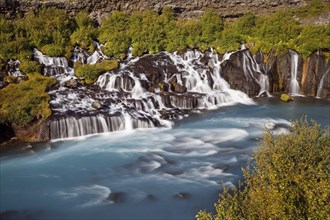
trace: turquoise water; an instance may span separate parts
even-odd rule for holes
[[[14,155],[3,155],[1,159],[0,212],[9,219],[21,219],[25,218],[38,219],[193,219],[197,211],[205,208],[211,211],[220,191],[224,185],[229,186],[237,183],[241,176],[241,166],[245,165],[263,132],[265,126],[272,129],[274,133],[287,132],[289,121],[307,115],[325,126],[329,125],[330,102],[316,99],[299,98],[293,102],[287,103],[280,102],[275,98],[264,98],[256,101],[256,105],[238,105],[194,115],[176,122],[173,129],[162,128],[111,133],[65,141],[51,142],[35,145],[24,145],[25,149]]]

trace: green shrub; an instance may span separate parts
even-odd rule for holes
[[[53,44],[48,44],[44,45],[44,46],[40,48],[41,52],[46,55],[52,57],[56,57],[63,56],[64,54],[64,47],[59,45]]]
[[[51,45],[53,46],[48,46],[50,51],[56,53],[57,56],[62,55],[64,47],[69,43],[69,38],[72,31],[75,27],[72,21],[68,15],[64,10],[56,9],[41,9],[37,14],[31,12],[21,19],[17,20],[15,24],[15,31],[16,37],[21,36],[25,38],[27,44],[30,49],[35,47],[40,49],[46,45]],[[60,55],[59,52],[62,52]],[[61,50],[58,48],[62,48]]]
[[[82,48],[88,50],[91,52],[95,51],[94,50],[94,40],[96,40],[98,36],[98,32],[97,28],[95,28],[92,20],[88,15],[86,12],[79,12],[75,17],[75,21],[78,27],[71,35],[70,37],[70,41],[73,46],[78,45]]]
[[[252,35],[256,26],[256,22],[257,18],[256,17],[252,12],[248,12],[238,19],[236,23],[236,27],[235,27],[238,32],[239,33],[243,35]]]
[[[49,105],[50,96],[45,92],[48,87],[55,83],[55,80],[51,78],[42,76],[38,73],[28,74],[29,80],[22,82],[18,84],[11,84],[1,90],[0,91],[0,123],[9,123],[15,126],[22,126],[30,124],[36,120],[40,121],[46,119],[51,115],[51,111]]]
[[[302,119],[303,120],[293,122],[290,134],[283,134],[276,136],[267,131],[261,141],[259,146],[253,155],[255,162],[243,170],[244,176],[244,188],[235,188],[231,193],[227,188],[220,196],[220,198],[215,205],[216,209],[216,215],[201,210],[197,215],[197,219],[329,219],[330,215],[329,203],[330,189],[329,165],[330,163],[330,139],[329,128],[325,129],[321,129],[320,125],[315,122],[310,123]]]
[[[222,18],[213,10],[206,10],[200,19],[201,24],[202,28],[202,32],[201,41],[206,44],[209,45],[217,39],[220,38],[221,34],[224,28],[224,24]]]
[[[330,24],[326,25],[328,26],[323,25],[317,26],[310,25],[306,25],[297,39],[295,39],[294,45],[296,46],[296,50],[304,55],[305,58],[312,54],[314,52],[318,49],[322,49],[322,48],[326,49],[330,48]]]
[[[94,65],[84,64],[76,63],[75,66],[75,72],[76,76],[84,79],[86,84],[93,84],[102,73],[116,69],[119,67],[118,61],[114,60],[105,60],[100,63],[98,63]]]
[[[104,52],[109,56],[114,57],[120,58],[124,58],[127,52],[130,45],[130,37],[128,34],[128,16],[125,12],[114,11],[102,24],[99,29],[100,33],[99,36],[99,40],[105,44]]]
[[[19,66],[19,68],[22,72],[26,74],[38,72],[41,72],[41,65],[35,61],[23,60]]]
[[[304,6],[302,6],[296,10],[295,11],[294,13],[299,17],[304,18],[308,18],[321,15],[327,13],[325,12],[329,11],[330,6],[329,1],[313,0],[309,0],[308,4]]]

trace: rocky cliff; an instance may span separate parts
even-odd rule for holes
[[[99,18],[103,15],[107,14],[114,10],[131,11],[140,11],[150,9],[159,11],[164,7],[170,7],[174,9],[176,13],[184,17],[190,17],[199,16],[203,10],[210,8],[214,8],[224,17],[236,17],[243,14],[248,11],[251,11],[257,14],[261,14],[271,12],[278,8],[289,7],[293,7],[305,4],[306,0],[193,0],[189,1],[185,0],[131,0],[124,1],[120,0],[40,0],[0,0],[0,13],[13,15],[17,13],[24,13],[46,7],[65,9],[69,12],[75,12],[83,10],[89,11],[94,18]]]

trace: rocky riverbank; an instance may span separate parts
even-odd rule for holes
[[[309,96],[324,99],[330,99],[330,63],[321,53],[316,52],[305,60],[297,53],[291,50],[283,56],[276,56],[271,53],[265,55],[259,52],[253,56],[247,48],[236,52],[222,55],[211,50],[204,53],[197,50],[188,50],[183,53],[172,53],[162,52],[157,54],[138,57],[127,56],[127,60],[122,61],[120,68],[101,75],[93,86],[84,86],[80,79],[73,75],[68,61],[54,62],[60,58],[47,57],[36,50],[38,60],[43,67],[43,74],[57,79],[57,84],[48,92],[51,98],[50,103],[52,114],[50,118],[35,126],[13,127],[16,138],[24,140],[43,141],[53,139],[60,139],[113,131],[164,126],[171,126],[171,120],[185,117],[194,112],[217,108],[221,106],[230,105],[237,103],[248,104],[253,103],[249,97],[269,96],[273,93],[285,92],[295,96]],[[88,53],[77,52],[73,57],[80,57],[87,60]],[[11,137],[8,132],[3,139]]]

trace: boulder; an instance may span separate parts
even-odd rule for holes
[[[71,79],[69,80],[64,82],[63,85],[64,86],[70,88],[77,88],[78,86],[78,80],[76,79]]]
[[[260,90],[260,86],[255,79],[259,78],[259,74],[251,69],[252,72],[246,73],[247,67],[251,65],[251,64],[243,61],[247,56],[251,56],[245,51],[240,51],[231,55],[229,60],[224,61],[221,65],[222,70],[221,75],[229,84],[231,89],[239,90],[243,92],[252,97],[258,95]],[[248,59],[249,63],[251,61]]]
[[[191,198],[191,194],[189,193],[183,192],[181,192],[174,195],[175,200],[176,199],[181,200],[186,200],[190,198]]]
[[[102,105],[100,101],[99,100],[95,100],[92,104],[92,106],[94,109],[98,109],[102,108]]]

